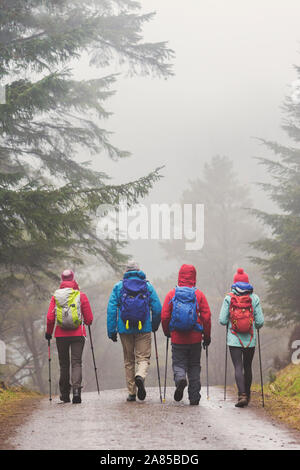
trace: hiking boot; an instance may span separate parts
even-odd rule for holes
[[[146,395],[146,391],[144,385],[144,379],[140,376],[136,376],[135,379],[135,383],[138,389],[137,395],[139,399],[139,400],[143,401],[145,399]]]
[[[174,395],[174,400],[178,402],[182,400],[183,396],[184,389],[187,385],[187,383],[186,379],[182,379],[177,383],[176,388]]]
[[[251,393],[247,393],[247,406],[250,402],[251,400]]]
[[[190,404],[191,406],[195,406],[199,405],[199,400],[190,400]]]
[[[135,402],[136,400],[136,395],[134,394],[129,394],[127,398],[127,401],[130,402]]]
[[[70,401],[70,395],[68,394],[63,394],[61,395],[60,396],[60,400],[65,403],[70,403],[71,399]]]
[[[75,404],[80,404],[81,402],[81,389],[79,388],[73,388],[73,396],[72,403]]]
[[[245,394],[241,394],[239,395],[238,396],[238,402],[234,405],[237,407],[244,407],[248,405],[247,395]]]

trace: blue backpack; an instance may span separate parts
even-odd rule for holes
[[[124,279],[121,293],[120,306],[120,316],[125,325],[128,330],[131,326],[136,327],[141,330],[150,313],[150,297],[147,285],[147,281],[145,280],[130,278],[132,279]]]
[[[171,301],[173,305],[171,320],[169,325],[170,331],[176,330],[177,331],[187,332],[188,331],[195,330],[201,332],[203,331],[203,327],[197,322],[198,317],[197,310],[198,305],[196,295],[195,293],[197,289],[195,287],[189,288],[191,287],[182,286],[184,287],[176,287],[175,294]]]

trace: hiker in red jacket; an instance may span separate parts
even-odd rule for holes
[[[205,296],[201,291],[195,288],[196,282],[196,270],[194,266],[183,264],[180,269],[178,279],[178,286],[170,291],[167,295],[164,302],[161,315],[162,327],[165,335],[171,337],[172,349],[172,364],[176,389],[174,395],[175,401],[179,401],[183,398],[183,393],[188,381],[188,394],[191,405],[198,405],[201,397],[200,393],[201,387],[200,376],[201,344],[203,339],[203,348],[208,347],[211,341],[210,335],[211,331],[211,312]],[[189,323],[193,317],[192,324]]]
[[[73,391],[73,403],[81,403],[82,363],[82,355],[85,342],[86,332],[84,324],[91,325],[93,320],[93,316],[89,301],[86,295],[80,291],[77,283],[74,279],[74,273],[70,270],[65,270],[60,277],[62,281],[59,287],[55,292],[51,299],[47,316],[47,328],[45,336],[46,340],[51,340],[56,321],[55,335],[59,359],[60,371],[60,378],[59,382],[60,392],[60,399],[64,402],[70,402],[70,348],[71,350],[71,379]]]

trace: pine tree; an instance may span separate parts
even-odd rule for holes
[[[181,204],[204,204],[204,245],[201,250],[193,251],[185,250],[185,240],[175,240],[170,243],[162,243],[170,259],[178,259],[178,269],[182,263],[195,265],[197,272],[197,287],[206,295],[212,314],[212,335],[214,347],[211,351],[210,381],[216,384],[221,383],[224,379],[223,373],[220,369],[220,364],[224,364],[225,329],[219,325],[218,317],[225,294],[230,291],[236,269],[241,266],[248,273],[257,293],[261,295],[261,285],[256,267],[249,261],[249,256],[254,254],[254,250],[249,248],[249,243],[257,238],[260,234],[255,218],[247,213],[247,208],[252,207],[249,190],[235,170],[232,160],[225,156],[215,156],[209,162],[205,163],[202,175],[194,180],[190,181],[189,188],[182,193]],[[168,290],[176,285],[178,272],[167,281],[162,281],[163,288],[157,290],[163,299]],[[233,380],[232,371],[229,371],[229,380]]]
[[[251,202],[248,188],[239,180],[239,176],[234,169],[233,162],[226,156],[216,156],[204,165],[203,176],[191,181],[188,189],[184,191],[181,200],[181,204],[204,204],[204,245],[201,250],[189,251],[185,249],[185,240],[175,240],[170,243],[162,243],[169,257],[175,257],[182,262],[194,264],[198,270],[198,280],[203,289],[215,298],[223,298],[224,293],[229,289],[232,282],[232,277],[237,267],[251,268],[248,258],[250,253],[248,243],[256,239],[259,232],[255,226],[255,219],[247,214],[246,208],[251,207]]]
[[[258,158],[259,163],[265,167],[271,177],[271,182],[267,184],[259,184],[279,209],[278,213],[267,213],[263,211],[255,210],[254,214],[268,227],[269,236],[259,239],[253,246],[263,254],[253,259],[261,267],[268,286],[267,300],[269,305],[268,311],[271,318],[270,324],[281,326],[286,326],[300,323],[300,292],[299,283],[300,261],[300,149],[296,147],[300,141],[300,104],[296,95],[287,98],[284,107],[286,118],[283,128],[295,144],[290,147],[273,142],[262,140],[266,147],[274,153],[274,158]],[[298,74],[300,74],[300,68],[297,68]]]
[[[124,259],[116,242],[99,241],[93,231],[92,222],[98,206],[103,203],[116,205],[120,196],[126,196],[129,204],[133,204],[147,193],[159,176],[157,170],[137,181],[119,186],[108,185],[108,176],[101,172],[96,172],[88,162],[81,163],[77,157],[82,148],[94,158],[104,151],[114,160],[130,155],[116,148],[110,141],[110,133],[101,127],[101,121],[109,116],[103,104],[113,93],[111,87],[116,79],[115,74],[91,80],[75,81],[69,66],[84,53],[89,54],[91,64],[100,67],[107,66],[115,59],[128,64],[130,73],[154,74],[167,78],[171,73],[169,62],[173,52],[163,43],[143,43],[142,27],[154,14],[143,15],[139,13],[140,3],[128,0],[2,0],[0,14],[0,82],[5,84],[5,103],[0,105],[0,266],[2,291],[29,275],[33,281],[37,273],[52,277],[52,269],[57,261],[69,258],[77,260],[87,251],[100,257],[116,269]]]

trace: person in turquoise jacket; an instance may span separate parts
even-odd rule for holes
[[[231,357],[235,371],[235,378],[238,390],[238,401],[235,406],[239,407],[243,407],[248,405],[250,401],[252,378],[252,361],[254,356],[257,336],[257,330],[263,326],[264,322],[264,317],[260,302],[259,296],[253,293],[253,287],[249,282],[249,278],[246,272],[240,267],[234,277],[234,283],[231,287],[231,294],[226,295],[221,308],[219,319],[220,324],[227,327],[227,336],[226,340],[229,347]],[[249,296],[252,304],[254,321],[252,331],[248,333],[236,333],[232,327],[230,316],[230,307],[232,299],[232,294],[236,296]]]
[[[140,270],[138,265],[133,261],[128,264],[122,281],[119,281],[114,287],[110,296],[107,308],[107,333],[109,338],[115,343],[119,333],[123,349],[124,360],[126,381],[129,394],[126,401],[136,401],[136,388],[138,398],[143,401],[146,397],[145,380],[150,363],[151,351],[151,332],[156,332],[159,327],[161,320],[161,303],[157,294],[153,286],[146,280],[146,276],[144,272]],[[143,323],[133,325],[128,322],[124,322],[121,316],[121,310],[122,295],[124,288],[123,283],[129,280],[138,280],[145,281],[148,294],[149,310]]]

